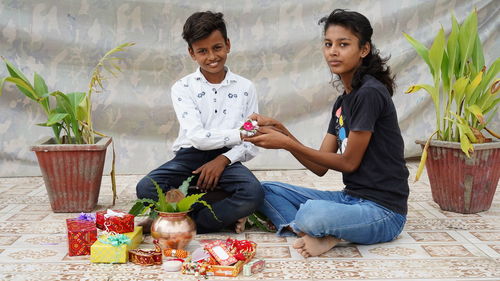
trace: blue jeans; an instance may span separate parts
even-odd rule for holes
[[[290,227],[295,233],[302,232],[314,237],[332,236],[341,239],[360,244],[372,244],[390,241],[396,238],[401,232],[406,221],[406,216],[392,211],[372,201],[351,196],[342,191],[323,191],[300,187],[278,182],[261,182],[265,193],[264,203],[259,208],[273,223],[277,228],[277,236],[293,236],[293,232],[289,231],[286,227]]]
[[[261,184],[251,171],[239,162],[227,166],[221,175],[217,186],[228,195],[215,202],[210,202],[213,210],[219,220],[216,220],[210,210],[201,204],[195,204],[189,214],[195,222],[197,226],[197,233],[215,232],[232,225],[239,219],[247,216],[254,212],[263,201],[264,195]],[[192,175],[193,171],[228,150],[227,148],[207,151],[203,151],[190,147],[192,148],[183,148],[177,152],[174,158],[152,171],[137,184],[136,190],[138,198],[149,198],[154,200],[158,199],[156,190],[150,178],[156,181],[165,192],[172,188],[178,188],[185,179]],[[195,186],[198,177],[195,177],[190,183]],[[209,195],[210,191],[202,199]]]

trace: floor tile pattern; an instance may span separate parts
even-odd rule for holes
[[[234,238],[252,240],[258,243],[257,257],[266,260],[265,270],[250,277],[240,276],[234,278],[212,277],[208,280],[291,280],[295,281],[310,280],[500,280],[500,195],[498,190],[490,211],[466,215],[443,211],[433,202],[428,181],[425,172],[420,181],[414,184],[411,179],[410,190],[408,221],[402,233],[395,241],[373,245],[359,245],[343,242],[320,257],[304,259],[291,247],[296,238],[290,237],[285,238],[251,229],[241,234],[228,233],[199,234],[187,249],[196,249],[201,240]],[[74,213],[52,213],[42,177],[29,177],[24,178],[0,178],[0,280],[198,280],[193,276],[165,272],[160,266],[143,267],[132,264],[91,264],[88,256],[68,257],[65,219],[75,217]],[[281,181],[326,190],[340,190],[343,184],[340,173],[330,172],[320,178],[305,170],[285,171],[254,171],[259,180]],[[114,209],[128,210],[135,199],[135,185],[142,175],[122,175],[117,177],[118,193],[119,197]],[[97,210],[103,210],[111,206],[110,177],[104,177]],[[152,238],[146,235],[140,248],[152,248]],[[418,162],[408,162],[412,180],[417,167]]]

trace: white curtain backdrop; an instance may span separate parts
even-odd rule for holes
[[[316,22],[337,7],[359,11],[370,19],[374,30],[373,41],[384,56],[391,56],[389,63],[398,80],[394,98],[405,143],[405,157],[420,156],[420,149],[413,141],[429,136],[434,129],[434,115],[430,97],[424,92],[412,95],[402,94],[413,83],[432,82],[427,68],[401,34],[406,32],[429,46],[441,25],[449,33],[451,27],[450,16],[453,11],[461,23],[473,8],[478,9],[480,36],[484,45],[487,66],[500,54],[499,25],[500,6],[498,0],[466,1],[383,0],[341,1],[309,0],[275,1],[267,0],[249,1],[233,0],[217,1],[105,0],[0,0],[0,54],[21,68],[31,80],[35,71],[46,79],[49,89],[67,92],[86,90],[91,71],[98,59],[107,50],[126,41],[137,43],[124,56],[121,66],[125,72],[107,83],[105,92],[94,96],[94,122],[97,130],[113,137],[117,155],[117,173],[144,174],[173,157],[171,146],[178,133],[178,125],[170,99],[170,86],[178,79],[195,70],[196,65],[187,54],[187,47],[181,36],[182,27],[188,16],[197,11],[213,10],[224,13],[232,46],[228,64],[232,71],[252,80],[256,85],[261,113],[282,120],[305,145],[319,147],[330,119],[332,105],[339,91],[330,85],[331,76],[321,54],[322,29]],[[51,134],[51,129],[34,125],[44,121],[45,116],[38,106],[22,96],[13,85],[5,86],[0,102],[0,176],[24,176],[40,174],[35,155],[29,148],[36,140]],[[300,164],[285,151],[261,149],[259,155],[246,165],[253,169],[280,169],[301,168]],[[489,127],[499,132],[500,119],[497,115]],[[110,155],[109,148],[105,173],[109,173]],[[0,69],[0,78],[7,74],[3,64]]]

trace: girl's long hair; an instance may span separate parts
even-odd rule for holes
[[[371,41],[373,30],[369,21],[365,16],[357,12],[351,11],[347,11],[343,9],[335,9],[329,16],[321,18],[317,24],[324,24],[324,35],[330,25],[338,25],[348,29],[359,39],[359,46],[360,48],[367,43],[370,43],[371,50],[369,54],[362,59],[362,64],[356,69],[351,83],[352,89],[357,89],[361,86],[364,75],[368,74],[373,76],[384,84],[392,97],[394,90],[394,81],[395,77],[391,73],[390,67],[386,64],[390,57],[382,58],[379,51]]]

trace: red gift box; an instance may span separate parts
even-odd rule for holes
[[[94,221],[90,221],[75,219],[66,219],[67,228],[68,236],[68,244],[69,256],[74,256],[89,255],[91,246],[97,239],[97,229]]]
[[[134,216],[130,214],[124,212],[113,210],[108,210],[106,211],[100,211],[96,213],[96,225],[99,229],[111,232],[122,233],[134,232]]]

